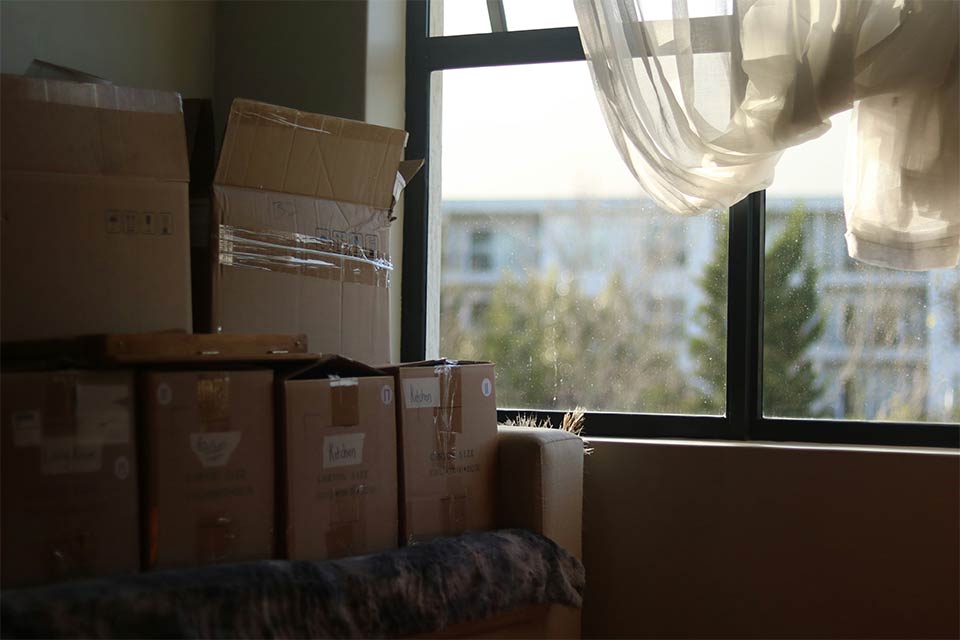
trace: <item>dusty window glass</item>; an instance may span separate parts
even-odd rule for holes
[[[432,248],[439,244],[439,259],[429,275],[429,292],[437,317],[435,333],[428,332],[428,354],[454,358],[494,360],[497,364],[498,404],[503,408],[564,410],[579,405],[593,411],[722,414],[725,408],[727,269],[726,263],[727,211],[687,219],[660,211],[642,192],[611,143],[584,62],[443,71],[433,74],[434,105],[439,113],[433,125],[430,209]]]
[[[852,420],[915,421],[960,421],[960,346],[955,338],[959,330],[960,269],[943,269],[926,272],[906,272],[874,267],[848,258],[842,196],[844,146],[850,116],[844,114],[833,118],[832,129],[820,138],[786,152],[767,196],[763,372],[763,409],[766,416]]]

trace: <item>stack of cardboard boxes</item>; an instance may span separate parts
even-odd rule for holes
[[[427,362],[376,369],[361,362],[389,362],[389,229],[397,197],[422,163],[401,161],[405,132],[238,99],[233,104],[212,189],[190,182],[181,98],[177,94],[57,80],[2,76],[2,336],[5,346],[2,387],[2,582],[5,587],[150,569],[282,557],[310,560],[374,552],[440,535],[494,527],[493,483],[496,425],[493,365],[483,363]],[[193,283],[207,282],[210,290],[191,291],[190,211],[203,209],[203,191],[212,194],[209,260],[193,260]],[[132,333],[85,342],[76,336]],[[288,340],[263,334],[302,334]]]

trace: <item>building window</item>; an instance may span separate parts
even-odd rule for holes
[[[492,247],[492,231],[484,229],[471,232],[470,239],[470,267],[472,271],[485,272],[493,270]]]
[[[957,446],[960,434],[944,398],[960,395],[949,349],[932,349],[928,304],[942,287],[931,276],[876,269],[848,259],[840,230],[844,226],[840,191],[845,117],[837,117],[829,134],[785,153],[773,185],[724,211],[684,219],[660,212],[631,179],[612,144],[599,113],[571,8],[525,12],[520,2],[408,2],[408,157],[428,157],[425,179],[408,187],[405,213],[402,354],[406,360],[432,356],[493,359],[498,363],[498,400],[503,411],[523,410],[551,417],[578,404],[588,407],[587,430],[595,435],[635,437],[685,437]],[[723,44],[694,41],[695,55],[733,59]],[[704,3],[703,20],[728,19],[731,2]],[[449,246],[430,245],[441,237]]]

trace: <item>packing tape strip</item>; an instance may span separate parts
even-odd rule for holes
[[[445,473],[455,468],[457,453],[457,434],[462,433],[462,412],[459,408],[461,376],[461,371],[456,365],[442,364],[434,367],[434,373],[439,379],[440,401],[433,412],[435,436],[435,458],[440,461],[444,468]]]
[[[97,472],[102,469],[104,446],[129,442],[131,415],[120,408],[119,423],[114,408],[96,403],[83,402],[87,391],[99,395],[99,390],[117,388],[110,385],[83,385],[80,375],[72,373],[53,374],[44,384],[44,409],[13,414],[13,445],[17,447],[35,446],[41,449],[39,469],[43,476]],[[120,398],[128,398],[125,388],[121,386]],[[120,431],[112,428],[120,425]]]
[[[453,535],[461,533],[466,530],[466,506],[467,498],[465,482],[459,474],[448,474],[446,480],[446,494],[441,500],[441,514],[442,530],[445,535]]]
[[[197,373],[196,389],[197,407],[199,420],[203,423],[204,431],[224,431],[224,423],[229,423],[230,417],[230,379],[228,374],[213,374]]]
[[[331,394],[331,426],[353,426],[359,424],[359,382],[357,378],[336,378],[330,380]]]
[[[222,561],[229,558],[233,540],[237,537],[232,529],[232,518],[222,514],[214,517],[203,517],[198,519],[196,527],[196,555],[198,563],[204,564]]]
[[[266,270],[310,275],[321,278],[387,286],[393,266],[388,255],[348,243],[321,237],[291,232],[254,230],[221,224],[219,228],[219,261],[220,265],[249,267]]]
[[[26,80],[19,78],[10,81],[4,80],[4,100],[34,101],[80,108],[93,108],[103,110],[126,111],[178,115],[182,121],[182,101],[179,94],[159,90],[147,89],[121,88],[115,85],[68,81],[51,78],[34,78]]]
[[[329,520],[330,524],[325,534],[325,543],[328,554],[332,557],[345,557],[363,553],[367,550],[366,523],[364,518],[366,495],[369,488],[361,483],[346,488],[332,489],[329,511]]]

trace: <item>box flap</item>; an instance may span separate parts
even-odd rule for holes
[[[215,184],[274,191],[389,209],[392,205],[393,190],[407,135],[404,131],[237,98],[232,105],[216,175]]]
[[[400,162],[398,169],[398,172],[403,180],[404,184],[408,184],[413,177],[417,174],[424,164],[424,159],[414,159]]]
[[[34,58],[24,74],[26,76],[36,78],[45,78],[74,81],[75,82],[87,82],[99,84],[113,84],[110,80],[76,69]]]
[[[416,159],[412,160],[407,160],[400,162],[395,181],[391,209],[396,205],[402,192],[406,187],[410,180],[417,174],[424,164],[424,159]]]
[[[188,182],[189,176],[181,99],[178,93],[118,87],[105,84],[83,83],[46,78],[29,78],[3,74],[0,89],[0,150],[0,164],[3,172],[57,173],[86,175],[154,178],[169,181]]]
[[[489,361],[455,360],[444,358],[427,360],[375,365],[377,368],[387,372],[396,372],[401,369],[425,367],[431,368],[441,366],[448,366],[457,367],[477,365],[492,365],[493,363]]]
[[[339,355],[328,355],[321,358],[316,362],[289,374],[288,379],[300,380],[317,379],[325,379],[331,377],[350,377],[354,378],[365,377],[387,377],[388,373],[347,357]]]

